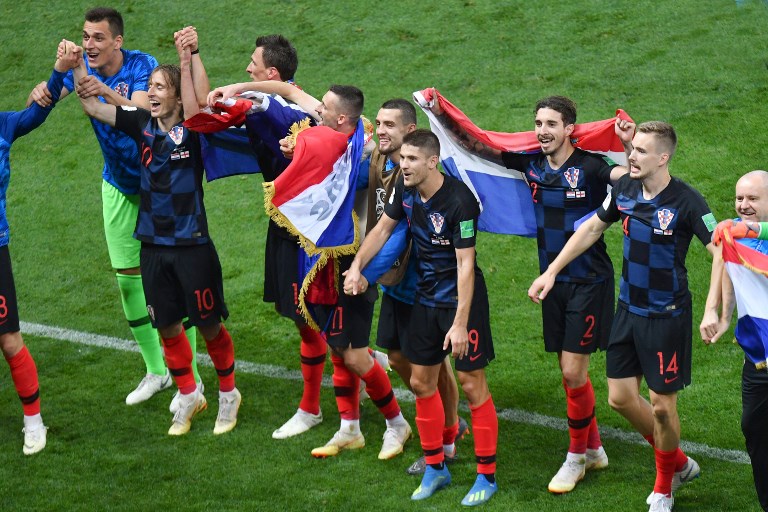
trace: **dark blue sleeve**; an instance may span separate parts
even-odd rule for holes
[[[381,249],[361,272],[370,284],[374,283],[385,273],[389,270],[405,249],[407,244],[409,233],[407,219],[403,218],[396,226],[390,237]]]
[[[63,79],[65,74],[54,70],[48,81],[47,86],[52,96],[52,104],[47,107],[41,107],[34,102],[26,109],[16,112],[8,112],[2,127],[2,132],[3,136],[7,141],[12,142],[16,139],[27,134],[42,124],[52,110],[55,104],[59,99],[63,85]]]
[[[369,177],[370,165],[370,154],[367,158],[360,163],[358,173],[356,184],[356,190],[360,190],[367,189],[368,187],[370,176]]]
[[[254,135],[267,145],[274,156],[282,157],[278,141],[287,136],[292,125],[309,117],[307,113],[295,105],[289,104],[279,96],[266,98],[267,104],[265,110],[249,114],[246,119],[246,125],[250,135]]]

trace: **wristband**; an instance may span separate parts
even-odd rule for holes
[[[199,49],[195,49],[197,50],[191,51],[191,55],[199,54]]]
[[[759,222],[759,231],[758,236],[757,238],[761,240],[768,240],[768,222]]]

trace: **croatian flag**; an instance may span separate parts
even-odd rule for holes
[[[260,169],[257,158],[250,145],[247,133],[244,128],[236,128],[244,123],[247,111],[252,107],[250,101],[229,99],[225,102],[217,102],[222,112],[218,113],[209,110],[200,112],[183,123],[184,126],[201,134],[200,139],[202,156],[207,182],[234,175],[260,173]]]
[[[247,133],[244,128],[231,128],[218,132],[201,134],[200,139],[202,158],[207,182],[226,177],[244,174],[252,174],[261,172],[257,157],[250,145]]]
[[[723,257],[729,277],[733,282],[738,312],[738,320],[735,331],[737,341],[744,351],[748,359],[754,364],[765,363],[768,358],[768,256],[733,240],[730,231],[726,229],[723,241]],[[744,240],[745,244],[753,241]]]
[[[510,133],[487,131],[478,127],[462,112],[435,89],[426,89],[413,93],[414,100],[423,110],[429,119],[431,130],[438,136],[441,146],[441,163],[446,173],[462,181],[472,190],[479,202],[482,210],[478,223],[478,230],[495,233],[510,234],[532,237],[536,235],[536,226],[530,189],[522,172],[509,169],[459,145],[448,126],[429,110],[436,101],[444,114],[474,138],[491,148],[511,152],[534,153],[540,151],[540,145],[533,131]],[[622,165],[627,164],[623,146],[614,131],[615,117],[606,120],[576,125],[572,136],[573,144],[584,150],[603,154]],[[623,119],[632,120],[623,110],[617,110],[617,114]]]
[[[359,247],[357,220],[353,209],[356,183],[364,145],[364,126],[361,119],[351,137],[324,126],[308,128],[298,134],[291,163],[274,182],[263,183],[265,194],[265,208],[269,216],[277,223],[299,238],[299,242],[306,254],[301,257],[300,275],[299,308],[310,326],[320,330],[311,314],[311,304],[334,304],[337,298],[336,287],[339,279],[335,257],[354,254]]]

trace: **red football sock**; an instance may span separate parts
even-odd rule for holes
[[[495,407],[491,396],[488,400],[481,405],[476,407],[470,406],[475,443],[475,452],[477,464],[477,473],[490,475],[495,474],[496,466],[496,456],[498,436],[498,419]]]
[[[223,324],[222,324],[219,332],[213,340],[206,340],[207,350],[215,368],[219,379],[221,393],[232,391],[235,387],[235,375],[234,350],[232,338]]]
[[[359,420],[360,416],[359,407],[359,392],[360,378],[348,369],[344,363],[343,358],[332,353],[331,360],[334,368],[333,377],[334,390],[336,398],[337,405],[341,418],[347,420]]]
[[[667,495],[671,495],[671,486],[672,480],[675,470],[677,451],[662,451],[654,447],[657,474],[653,492]]]
[[[455,439],[458,434],[459,427],[459,423],[457,419],[457,422],[452,426],[444,426],[442,434],[443,445],[450,445],[454,443]]]
[[[39,387],[37,369],[34,361],[25,344],[18,353],[11,358],[5,357],[10,367],[11,375],[15,387],[22,404],[24,415],[28,416],[32,416],[40,413]]]
[[[299,330],[301,337],[300,351],[301,361],[301,370],[304,383],[303,392],[299,408],[304,411],[313,414],[320,414],[320,394],[327,353],[327,344],[322,334],[305,325]]]
[[[196,388],[196,384],[191,366],[193,358],[191,348],[188,339],[184,330],[182,329],[179,335],[171,338],[161,338],[164,348],[166,363],[169,371],[173,377],[179,390],[183,394],[189,394],[194,392]]]
[[[425,398],[416,398],[416,422],[422,447],[425,457],[426,464],[441,464],[444,460],[444,453],[442,445],[442,437],[441,432],[445,422],[445,415],[440,395],[437,391],[432,395]]]
[[[579,454],[583,454],[586,452],[590,430],[590,426],[594,418],[595,404],[594,392],[589,377],[583,386],[576,388],[569,388],[563,378],[563,386],[566,392],[567,400],[567,412],[570,440],[569,452]]]
[[[687,462],[688,458],[686,454],[678,447],[675,453],[675,472],[681,471]],[[653,435],[642,436],[649,442],[649,444],[655,448],[655,441]]]
[[[590,424],[588,437],[587,442],[587,448],[589,449],[596,450],[602,446],[601,438],[599,432],[596,417],[593,418]]]
[[[387,419],[391,419],[399,415],[401,411],[392,389],[391,383],[387,374],[375,358],[373,361],[373,366],[366,374],[361,377],[365,384],[367,393],[373,402]]]

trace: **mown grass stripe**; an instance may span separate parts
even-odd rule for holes
[[[21,322],[22,333],[91,346],[133,352],[139,351],[135,341],[35,323]],[[564,431],[568,430],[567,421],[563,418],[557,418],[518,409],[497,409],[499,417],[508,421]],[[687,454],[697,454],[723,461],[741,464],[751,464],[746,451],[717,448],[705,444],[682,440],[681,447]],[[236,367],[238,371],[265,377],[289,380],[302,380],[301,372],[277,366],[237,360]],[[643,445],[647,443],[638,433],[603,425],[599,429],[602,437],[617,440],[632,444]],[[411,403],[415,400],[409,391],[398,388],[393,388],[398,401]],[[198,353],[198,363],[209,367],[213,366],[209,356],[203,353]],[[325,376],[322,384],[326,387],[332,387],[331,377]],[[464,410],[468,410],[465,405]]]

